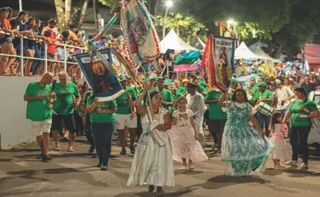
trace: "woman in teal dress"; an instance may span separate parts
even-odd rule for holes
[[[246,92],[242,89],[237,89],[233,95],[231,101],[225,101],[229,97],[226,93],[220,98],[219,103],[227,113],[228,118],[224,130],[221,151],[222,152],[221,159],[227,165],[226,174],[228,176],[246,176],[252,171],[256,171],[261,172],[264,168],[265,161],[267,160],[269,154],[273,149],[273,147],[269,141],[264,135],[260,126],[254,116],[255,111],[252,106],[248,102]],[[253,125],[252,127],[250,124],[250,120]]]

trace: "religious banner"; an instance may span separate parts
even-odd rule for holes
[[[74,57],[78,63],[83,74],[88,84],[91,88],[96,98],[100,101],[109,101],[115,99],[123,93],[124,91],[118,80],[116,76],[118,75],[119,69],[113,63],[112,56],[110,50],[101,50],[103,51],[92,52],[92,54],[86,53],[74,55]]]
[[[122,7],[120,14],[121,18],[120,23],[123,34],[126,41],[126,45],[125,49],[129,55],[129,61],[133,69],[138,69],[140,65],[142,60],[152,60],[157,57],[160,53],[159,43],[159,39],[155,28],[153,24],[152,20],[148,11],[144,4],[139,0],[123,0]]]
[[[202,57],[201,70],[205,69],[208,80],[209,89],[216,85],[220,89],[226,89],[223,86],[229,87],[232,77],[234,69],[234,62],[235,40],[233,39],[221,37],[214,37],[213,35],[209,35],[204,52]]]
[[[214,37],[213,45],[214,51],[215,72],[216,77],[216,81],[221,83],[227,86],[227,88],[230,84],[234,70],[234,60],[235,44],[235,40],[233,39],[221,37]]]

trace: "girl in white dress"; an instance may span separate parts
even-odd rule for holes
[[[198,139],[198,134],[196,130],[193,114],[191,110],[187,109],[187,100],[183,95],[177,99],[178,109],[173,112],[173,125],[172,129],[168,132],[172,143],[173,159],[179,162],[183,162],[183,167],[187,170],[191,170],[195,168],[193,162],[199,162],[203,161],[208,160],[208,158],[203,149]],[[187,160],[190,162],[187,164]]]
[[[287,143],[285,137],[284,131],[281,130],[281,126],[284,115],[279,112],[277,112],[273,114],[270,124],[270,126],[269,130],[272,131],[272,138],[271,136],[270,141],[275,147],[275,148],[272,153],[271,153],[274,164],[274,169],[284,170],[287,169],[283,166],[281,166],[281,162],[288,161],[290,161],[291,157],[291,153],[290,148]]]
[[[153,82],[148,82],[142,94],[138,98],[136,102],[136,110],[141,116],[141,121],[143,132],[140,137],[136,150],[127,184],[129,186],[134,186],[148,184],[148,188],[149,192],[153,192],[156,186],[156,194],[159,195],[165,194],[162,188],[164,186],[175,186],[174,173],[174,168],[172,152],[170,141],[167,130],[171,129],[170,115],[167,110],[161,107],[161,103],[162,101],[160,93],[154,90],[150,92],[150,101],[151,99],[150,107],[146,107],[141,104],[147,93],[153,86]]]

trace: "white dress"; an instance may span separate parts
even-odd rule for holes
[[[270,137],[270,141],[275,147],[275,148],[271,154],[273,159],[283,161],[289,161],[291,158],[291,154],[292,154],[289,146],[286,142],[286,139],[284,138],[284,134],[281,130],[281,124],[274,124],[274,134],[273,132],[271,139]]]
[[[177,125],[172,127],[172,128],[168,133],[170,137],[172,146],[173,154],[173,158],[175,161],[182,162],[182,158],[190,159],[194,162],[199,162],[203,161],[208,160],[208,158],[203,149],[199,141],[195,139],[194,129],[193,128],[191,124],[190,118],[192,118],[193,114],[194,113],[190,110],[185,111],[187,112],[181,112],[177,110],[173,112],[173,117],[177,118]],[[184,118],[180,115],[187,115],[187,119]]]
[[[127,185],[130,186],[144,185],[145,184],[163,187],[164,186],[175,186],[173,157],[172,152],[170,140],[167,132],[159,131],[155,129],[150,132],[150,126],[151,120],[149,107],[148,109],[148,114],[141,118],[141,122],[143,130],[143,132],[139,140],[135,153]],[[156,114],[154,119],[160,124],[164,124],[164,115],[168,113],[168,110],[162,108],[159,114]]]

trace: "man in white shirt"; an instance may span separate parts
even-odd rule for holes
[[[199,140],[203,147],[205,146],[205,139],[203,131],[203,126],[204,114],[207,109],[207,107],[205,104],[203,95],[199,93],[196,89],[197,89],[198,85],[192,82],[189,82],[187,85],[187,91],[188,93],[186,97],[188,104],[187,103],[187,108],[191,110],[194,114],[195,123],[196,129],[198,133]]]
[[[279,79],[276,79],[275,81],[276,85],[275,96],[277,100],[277,104],[276,105],[277,109],[285,105],[285,106],[290,104],[290,98],[294,97],[294,93],[293,92],[289,87],[285,86],[284,87]]]

